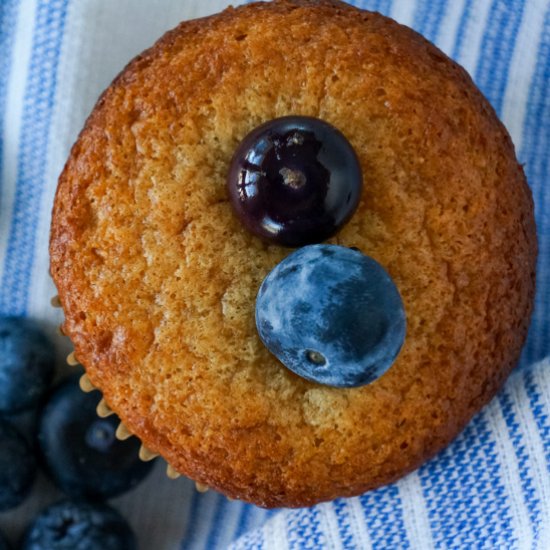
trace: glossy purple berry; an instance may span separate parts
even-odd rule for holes
[[[362,184],[362,175],[358,159],[351,145],[341,132],[326,122],[316,118],[301,116],[290,116],[272,120],[256,128],[243,139],[233,156],[227,180],[228,191],[233,208],[243,223],[250,231],[266,241],[281,245],[295,247],[320,242],[332,236],[350,219],[359,202]]]

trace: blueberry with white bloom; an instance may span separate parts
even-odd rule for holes
[[[287,257],[270,272],[261,285],[256,302],[256,323],[260,337],[269,350],[288,368],[303,378],[323,384],[338,387],[355,387],[369,384],[384,374],[394,362],[403,344],[406,330],[406,321],[403,303],[397,287],[389,275],[379,263],[355,249],[331,245],[312,245],[301,248]]]

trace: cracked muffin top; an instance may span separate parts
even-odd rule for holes
[[[59,182],[53,212],[50,249],[52,273],[66,318],[62,329],[74,342],[76,356],[111,408],[148,449],[160,453],[176,470],[229,496],[266,506],[303,506],[341,496],[352,496],[392,481],[414,469],[447,445],[499,388],[519,357],[533,304],[536,243],[532,199],[509,136],[466,72],[417,33],[387,18],[334,1],[278,0],[232,8],[212,17],[182,23],[130,63],[102,95],[73,148]],[[263,279],[292,250],[264,243],[247,231],[232,212],[224,181],[238,142],[261,123],[289,114],[322,118],[344,133],[358,156],[364,181],[358,209],[344,228],[328,242],[357,248],[377,260],[391,274],[405,305],[408,332],[400,355],[385,376],[360,388],[334,388],[307,381],[289,371],[261,344],[254,321],[255,296]]]

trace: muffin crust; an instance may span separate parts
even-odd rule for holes
[[[183,23],[130,63],[101,97],[73,148],[59,182],[53,212],[50,249],[51,270],[66,317],[63,327],[88,375],[130,431],[182,473],[230,496],[265,506],[303,506],[341,496],[352,496],[398,479],[444,448],[499,388],[517,361],[527,330],[534,294],[536,239],[531,195],[507,132],[465,71],[415,32],[387,18],[334,1],[278,0],[229,9],[216,16]],[[325,387],[301,379],[283,367],[261,344],[254,323],[254,298],[264,276],[292,250],[265,244],[247,232],[231,210],[224,181],[233,151],[250,130],[269,119],[293,114],[321,117],[341,130],[353,145],[363,168],[364,187],[360,205],[350,222],[330,242],[359,248],[382,264],[393,277],[403,297],[407,315],[407,338],[397,361],[383,377],[369,386],[351,389]]]

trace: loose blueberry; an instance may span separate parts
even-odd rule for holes
[[[47,508],[40,513],[26,531],[21,548],[25,550],[136,550],[137,546],[134,534],[122,516],[112,508],[103,504],[78,501],[64,500]]]
[[[233,157],[227,179],[227,188],[233,208],[248,230],[267,241],[282,245],[295,247],[323,241],[336,233],[349,219],[358,205],[362,184],[361,168],[353,148],[341,132],[326,122],[316,118],[301,116],[289,116],[270,121],[256,128],[243,139]]]
[[[396,286],[386,271],[373,259],[349,248],[329,245],[313,245],[299,249],[280,262],[266,277],[259,290],[256,305],[256,323],[260,337],[269,350],[288,368],[302,377],[323,384],[338,387],[355,387],[371,383],[387,371],[399,353],[405,337],[406,323],[403,304]]]
[[[5,536],[0,531],[0,550],[10,550],[10,547]]]
[[[23,502],[30,491],[35,477],[37,467],[33,452],[30,446],[18,430],[5,420],[0,419],[0,442],[1,446],[0,455],[0,512],[16,507]]]
[[[98,392],[83,394],[78,385],[78,377],[74,376],[62,383],[53,393],[44,409],[40,422],[38,439],[44,464],[48,472],[58,487],[71,497],[104,498],[113,497],[129,490],[139,483],[151,471],[152,463],[141,461],[138,456],[140,444],[136,438],[120,441],[116,439],[115,432],[119,422],[116,417],[99,418],[96,413],[96,407],[101,397]]]
[[[53,344],[45,334],[34,321],[25,318],[13,317],[0,317],[0,413],[15,413],[32,407],[38,403],[47,390],[53,377],[55,362],[55,354]]]

